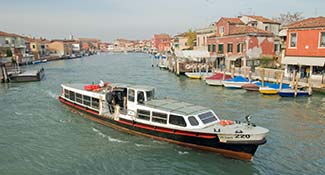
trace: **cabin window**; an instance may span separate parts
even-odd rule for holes
[[[129,89],[128,92],[128,101],[133,102],[134,102],[135,98],[135,91],[131,89]]]
[[[320,45],[318,46],[322,47],[325,47],[325,32],[321,32],[320,37]]]
[[[196,126],[200,124],[199,123],[195,117],[194,116],[190,116],[188,119],[190,123],[192,126]]]
[[[213,113],[211,112],[207,112],[199,115],[198,116],[203,123],[206,124],[210,123],[217,120]]]
[[[137,118],[145,120],[150,120],[150,111],[138,109],[137,112]]]
[[[92,98],[91,102],[92,106],[91,104],[92,108],[99,109],[99,99],[95,98]]]
[[[154,99],[154,90],[150,91],[146,91],[147,101]]]
[[[90,97],[88,96],[83,96],[83,104],[87,106],[90,106]]]
[[[70,91],[69,94],[70,98],[69,99],[73,101],[75,101],[75,93],[72,91]]]
[[[155,112],[153,112],[152,115],[152,121],[155,122],[160,123],[167,124],[167,114]]]
[[[137,101],[139,104],[143,104],[145,100],[144,93],[143,91],[138,91],[137,94]]]
[[[77,93],[76,94],[76,102],[83,104],[82,103],[82,95]]]
[[[169,117],[169,124],[171,124],[179,126],[186,127],[186,123],[183,117],[182,116],[174,115],[171,114]]]
[[[297,33],[290,33],[290,47],[296,47],[297,43]]]
[[[233,50],[233,44],[232,43],[228,43],[227,46],[227,50],[228,54],[230,51],[232,54]]]
[[[64,92],[65,99],[66,98],[70,99],[69,98],[69,91],[65,89]]]

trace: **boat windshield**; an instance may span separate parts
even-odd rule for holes
[[[218,120],[214,114],[210,111],[209,112],[203,113],[198,115],[198,116],[203,123],[206,124],[213,122]]]
[[[154,99],[154,90],[150,90],[152,91],[146,91],[147,101],[149,101],[153,99]]]

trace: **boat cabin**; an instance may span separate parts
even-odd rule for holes
[[[72,102],[97,112],[102,116],[113,117],[117,120],[122,119],[133,121],[154,126],[178,129],[198,129],[207,127],[219,122],[219,119],[212,110],[204,107],[191,104],[170,99],[155,99],[155,88],[148,86],[143,86],[120,84],[111,84],[99,91],[87,91],[83,89],[83,85],[69,84],[71,85],[62,85],[62,97]]]

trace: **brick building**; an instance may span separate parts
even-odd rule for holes
[[[153,38],[153,45],[156,49],[159,52],[163,52],[170,51],[171,45],[171,37],[167,34],[155,34]]]
[[[242,21],[238,18],[227,18],[223,17],[215,24],[216,30],[215,35],[208,38],[208,50],[210,53],[211,57],[216,58],[216,65],[218,69],[224,67],[229,70],[232,64],[236,67],[252,67],[258,66],[261,58],[272,58],[274,55],[274,35],[272,32],[259,29],[255,27],[248,26]]]

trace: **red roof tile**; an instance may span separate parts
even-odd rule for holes
[[[0,31],[0,36],[13,37],[21,37],[21,36],[16,34],[4,32],[2,31]]]
[[[319,16],[321,17],[311,18],[305,19],[288,25],[287,27],[290,29],[297,28],[310,28],[325,27],[325,17]]]
[[[279,24],[280,24],[280,23],[270,19],[260,16],[246,16],[248,17],[256,20],[264,23]]]
[[[263,31],[265,30],[258,29],[254,27],[248,26],[238,26],[236,27],[231,30],[230,31],[229,35],[234,35],[243,34],[254,33],[259,34],[272,35],[272,33],[268,31]]]
[[[230,18],[222,17],[219,21],[223,19],[224,20],[225,20],[230,24],[245,24],[238,18]]]

